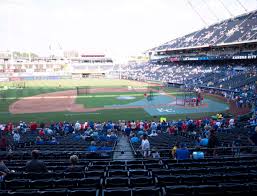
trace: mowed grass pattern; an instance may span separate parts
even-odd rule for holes
[[[77,97],[76,102],[77,104],[81,104],[84,105],[85,108],[91,108],[108,106],[113,105],[123,105],[134,102],[139,100],[144,99],[144,93],[126,92],[115,92],[111,93],[107,92],[109,93],[97,93],[86,95],[87,96],[82,95]],[[120,99],[116,99],[120,96],[129,96],[134,97],[134,99],[128,100]]]
[[[88,86],[89,88],[110,87],[126,87],[130,86],[135,87],[143,87],[148,85],[145,83],[133,81],[126,80],[108,79],[90,79],[76,80],[68,79],[66,80],[36,80],[20,81],[4,82],[0,82],[0,87],[2,87],[2,90],[0,90],[0,94],[4,93],[5,99],[0,99],[0,111],[5,113],[9,111],[9,105],[21,98],[30,96],[34,96],[40,94],[60,91],[74,89],[79,86]],[[25,89],[12,89],[4,90],[3,87],[7,86],[8,88],[11,87],[16,86],[25,81]],[[105,94],[107,93],[102,93]]]
[[[135,87],[148,86],[146,83],[134,81],[127,80],[111,79],[83,79],[79,80],[75,79],[64,79],[62,80],[32,80],[22,81],[4,82],[0,82],[0,86],[13,86],[14,84],[18,84],[24,82],[27,88],[34,87],[50,88],[51,87],[71,88],[74,88],[78,86],[100,87],[126,87],[131,86]]]
[[[39,94],[74,89],[78,86],[85,86],[93,88],[102,87],[108,87],[112,88],[119,87],[126,87],[130,86],[135,87],[145,87],[149,86],[145,83],[134,81],[102,79],[86,79],[82,80],[43,80],[25,81],[26,88],[21,90],[19,89],[15,89],[1,90],[0,93],[4,92],[6,97],[11,99],[0,100],[0,123],[15,122],[23,121],[30,122],[32,121],[39,122],[74,121],[78,120],[82,122],[87,120],[100,121],[106,121],[111,120],[115,121],[120,120],[158,120],[160,117],[151,116],[142,109],[141,108],[133,109],[119,109],[105,110],[89,113],[54,112],[50,113],[30,114],[10,114],[8,109],[10,104],[23,97],[33,96]],[[134,92],[128,93],[116,93],[102,93],[92,94],[89,96],[95,96],[93,99],[88,98],[85,103],[86,106],[95,107],[103,105],[112,105],[114,102],[117,103],[116,97],[120,94],[134,96],[137,98],[133,100],[124,100],[124,105],[126,101],[135,101],[143,98],[143,93],[138,93]],[[186,118],[188,116],[181,114],[183,115],[171,115],[165,116],[169,120],[173,120]],[[198,113],[196,114],[191,114],[190,117],[195,118],[206,116],[214,115],[214,113]],[[19,84],[19,82],[0,82],[0,87],[9,86],[13,86],[14,83]],[[164,90],[173,95],[179,93],[174,89],[166,89]],[[96,97],[100,96],[101,100],[97,104]],[[77,103],[81,103],[85,101],[78,98]]]

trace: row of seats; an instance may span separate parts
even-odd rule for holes
[[[15,172],[10,173],[5,179],[48,179],[71,178],[79,178],[102,177],[124,177],[147,176],[164,176],[171,175],[169,176],[182,175],[196,175],[219,174],[228,174],[234,172],[245,172],[247,173],[257,171],[257,164],[251,166],[247,165],[231,166],[229,167],[225,166],[209,167],[187,168],[172,168],[168,169],[166,168],[160,169],[156,168],[148,169],[140,169],[124,170],[120,169],[106,170],[107,171],[101,170],[90,171],[78,172],[62,172],[64,171],[59,172],[37,173]]]
[[[124,165],[116,165],[108,166],[100,165],[86,166],[80,165],[80,167],[79,167],[81,171],[99,171],[103,172],[114,171],[120,171],[141,170],[155,170],[176,169],[199,169],[221,168],[225,171],[227,170],[229,171],[233,169],[238,168],[244,169],[245,167],[254,168],[255,168],[256,164],[255,160],[252,162],[242,162],[236,163],[230,162],[222,164],[223,163],[218,163],[212,162],[214,163],[198,164],[197,163],[191,164],[175,164],[177,163],[171,164],[157,164],[137,165],[139,164],[123,166]],[[67,166],[47,166],[47,169],[52,172],[64,172],[67,168]],[[24,171],[25,167],[26,166],[19,166],[16,165],[12,166],[8,166],[10,170],[14,170],[16,172],[20,172]]]
[[[59,196],[57,195],[66,196],[80,195],[108,196],[120,195],[127,196],[135,196],[133,195],[148,196],[183,195],[216,195],[218,194],[241,195],[245,193],[251,193],[253,194],[257,192],[257,182],[251,183],[221,183],[218,185],[194,185],[190,186],[186,185],[177,185],[162,187],[139,187],[133,188],[125,187],[121,189],[113,188],[105,188],[101,189],[93,188],[73,188],[69,189],[65,188],[60,188],[48,189],[50,188],[42,189],[18,189],[15,191],[10,191],[0,190],[0,196],[21,195],[38,195]]]
[[[83,176],[70,176],[78,178],[51,179],[53,178],[41,179],[37,179],[33,176],[34,180],[28,179],[16,179],[8,180],[8,179],[1,183],[1,188],[6,190],[27,189],[29,188],[34,189],[57,188],[85,188],[96,187],[101,188],[124,187],[136,187],[159,186],[184,185],[192,185],[196,184],[211,185],[215,185],[221,183],[238,183],[255,182],[257,179],[257,175],[256,171],[250,173],[242,172],[234,172],[223,174],[218,173],[201,175],[195,174],[197,175],[172,175],[152,176],[147,172],[141,176],[122,176],[108,177],[110,176],[102,177],[93,177],[83,178]]]

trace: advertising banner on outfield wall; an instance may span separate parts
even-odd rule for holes
[[[0,77],[0,82],[4,82],[9,81],[9,78],[7,77]]]
[[[22,80],[34,80],[34,77],[32,76],[27,76],[22,78],[24,79]]]
[[[71,74],[70,76],[60,76],[60,79],[72,79],[72,78]]]
[[[60,78],[60,76],[49,76],[48,75],[47,80],[59,80]]]
[[[19,81],[23,79],[19,77],[10,77],[10,81]]]

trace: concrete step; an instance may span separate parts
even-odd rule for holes
[[[116,160],[133,160],[134,158],[133,152],[127,137],[126,136],[122,136],[119,140],[117,144],[113,155],[113,159]],[[124,153],[120,152],[123,151]]]

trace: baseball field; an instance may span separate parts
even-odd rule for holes
[[[115,120],[155,120],[165,116],[169,120],[190,117],[195,118],[212,115],[218,112],[228,111],[229,107],[225,102],[219,99],[208,96],[206,96],[202,105],[198,107],[188,107],[180,106],[175,104],[175,96],[181,96],[175,89],[165,88],[159,84],[138,82],[136,81],[109,79],[91,79],[75,80],[68,79],[64,80],[41,80],[0,82],[0,122],[13,122],[24,121],[28,122],[33,121],[39,122],[44,121],[50,122],[55,121],[82,121],[89,120],[100,121]]]

